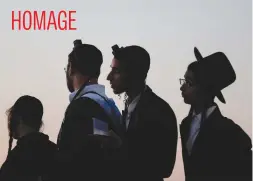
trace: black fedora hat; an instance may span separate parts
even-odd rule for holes
[[[226,55],[222,52],[217,52],[205,57],[202,56],[199,51],[195,46],[194,48],[194,53],[196,58],[199,65],[199,76],[200,84],[219,99],[221,102],[225,104],[226,102],[222,93],[221,90],[230,85],[236,80],[236,75],[234,70],[231,64]]]

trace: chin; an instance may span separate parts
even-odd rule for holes
[[[67,85],[68,89],[70,93],[74,92],[74,89],[72,85],[68,84]]]
[[[68,76],[66,79],[67,87],[70,93],[74,92],[75,91],[73,86],[73,82]]]
[[[188,102],[188,100],[184,98],[184,102],[185,104],[189,104],[190,105],[191,104],[189,100]]]
[[[118,95],[124,93],[122,92],[125,92],[118,89],[114,89],[113,87],[113,91],[115,95],[116,93]]]
[[[117,90],[113,89],[113,93],[116,94],[121,94],[121,92]]]

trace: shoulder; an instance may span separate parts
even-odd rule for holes
[[[145,97],[147,100],[149,108],[150,108],[155,111],[158,112],[173,114],[174,116],[174,112],[173,110],[169,104],[168,102],[167,102],[155,93],[150,89],[150,91],[146,93],[146,96]]]
[[[228,132],[233,132],[237,131],[241,129],[242,128],[231,119],[228,118],[221,115],[222,116],[220,116],[216,119],[218,120],[214,122],[217,124],[215,124],[217,129],[222,131],[226,130]]]
[[[251,139],[247,133],[237,124],[231,119],[230,119],[226,117],[221,117],[216,124],[218,124],[217,129],[224,137],[228,139],[234,141],[232,142],[238,143],[241,145],[249,145],[247,146],[251,147]]]
[[[40,154],[45,154],[49,152],[52,152],[57,150],[57,145],[49,139],[49,135],[46,134],[41,132],[37,132],[39,133],[34,133],[30,135],[24,140],[22,144],[19,145],[19,148],[23,150],[28,150],[26,151],[28,154],[29,150],[31,152],[36,152]]]
[[[73,101],[69,104],[68,109],[77,109],[77,110],[81,108],[81,109],[85,108],[89,108],[91,106],[95,106],[98,104],[95,101],[90,98],[86,97],[82,97],[80,98],[79,98]]]
[[[82,97],[70,103],[67,109],[66,114],[69,115],[74,115],[78,116],[82,115],[91,116],[100,112],[103,111],[103,110],[97,102],[89,98],[85,97]]]
[[[189,116],[187,116],[184,118],[183,119],[180,124],[180,127],[182,127],[187,123],[188,123],[190,119],[189,120]]]
[[[171,126],[171,124],[177,124],[176,120],[176,116],[173,110],[169,104],[163,99],[155,93],[150,89],[149,88],[144,94],[142,98],[145,100],[140,100],[142,109],[141,107],[141,109],[144,116],[145,114],[145,119],[147,120],[151,120],[151,122],[155,121],[157,125],[157,123],[159,123],[163,125]]]
[[[224,120],[222,125],[224,129],[225,128],[227,129],[232,133],[238,135],[236,136],[244,137],[245,139],[249,138],[250,139],[248,135],[246,133],[242,128],[241,126],[237,124],[232,120],[226,117],[224,117],[223,120]]]

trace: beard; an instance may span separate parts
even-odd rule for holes
[[[71,93],[75,91],[74,89],[73,82],[73,81],[70,76],[66,75],[66,77],[67,85],[68,89]]]

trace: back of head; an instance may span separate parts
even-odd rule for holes
[[[67,61],[71,62],[72,67],[76,69],[78,71],[83,75],[89,76],[93,78],[98,78],[100,74],[100,69],[103,62],[103,57],[101,52],[98,48],[93,45],[87,44],[82,44],[82,41],[80,40],[75,40],[74,43],[74,47],[72,51],[69,55],[69,60]]]
[[[20,123],[21,119],[23,124],[35,130],[35,131],[39,131],[41,126],[42,126],[43,106],[41,102],[41,101],[34,97],[27,95],[23,96],[21,96],[7,112],[8,119],[9,137],[9,145],[7,158],[8,157],[10,156],[11,149],[12,147],[13,137],[16,137],[17,128]]]
[[[22,123],[30,127],[36,129],[34,130],[39,130],[42,124],[43,110],[43,106],[41,102],[41,101],[34,97],[27,95],[23,96],[21,96],[8,111],[9,123],[10,129],[12,130],[18,120],[22,120]]]
[[[125,71],[129,74],[135,79],[142,80],[144,81],[146,79],[150,66],[150,56],[148,52],[143,48],[139,46],[134,45],[130,46],[123,47],[119,48],[118,45],[117,45],[112,46],[114,58],[118,60],[123,67],[124,71]]]

